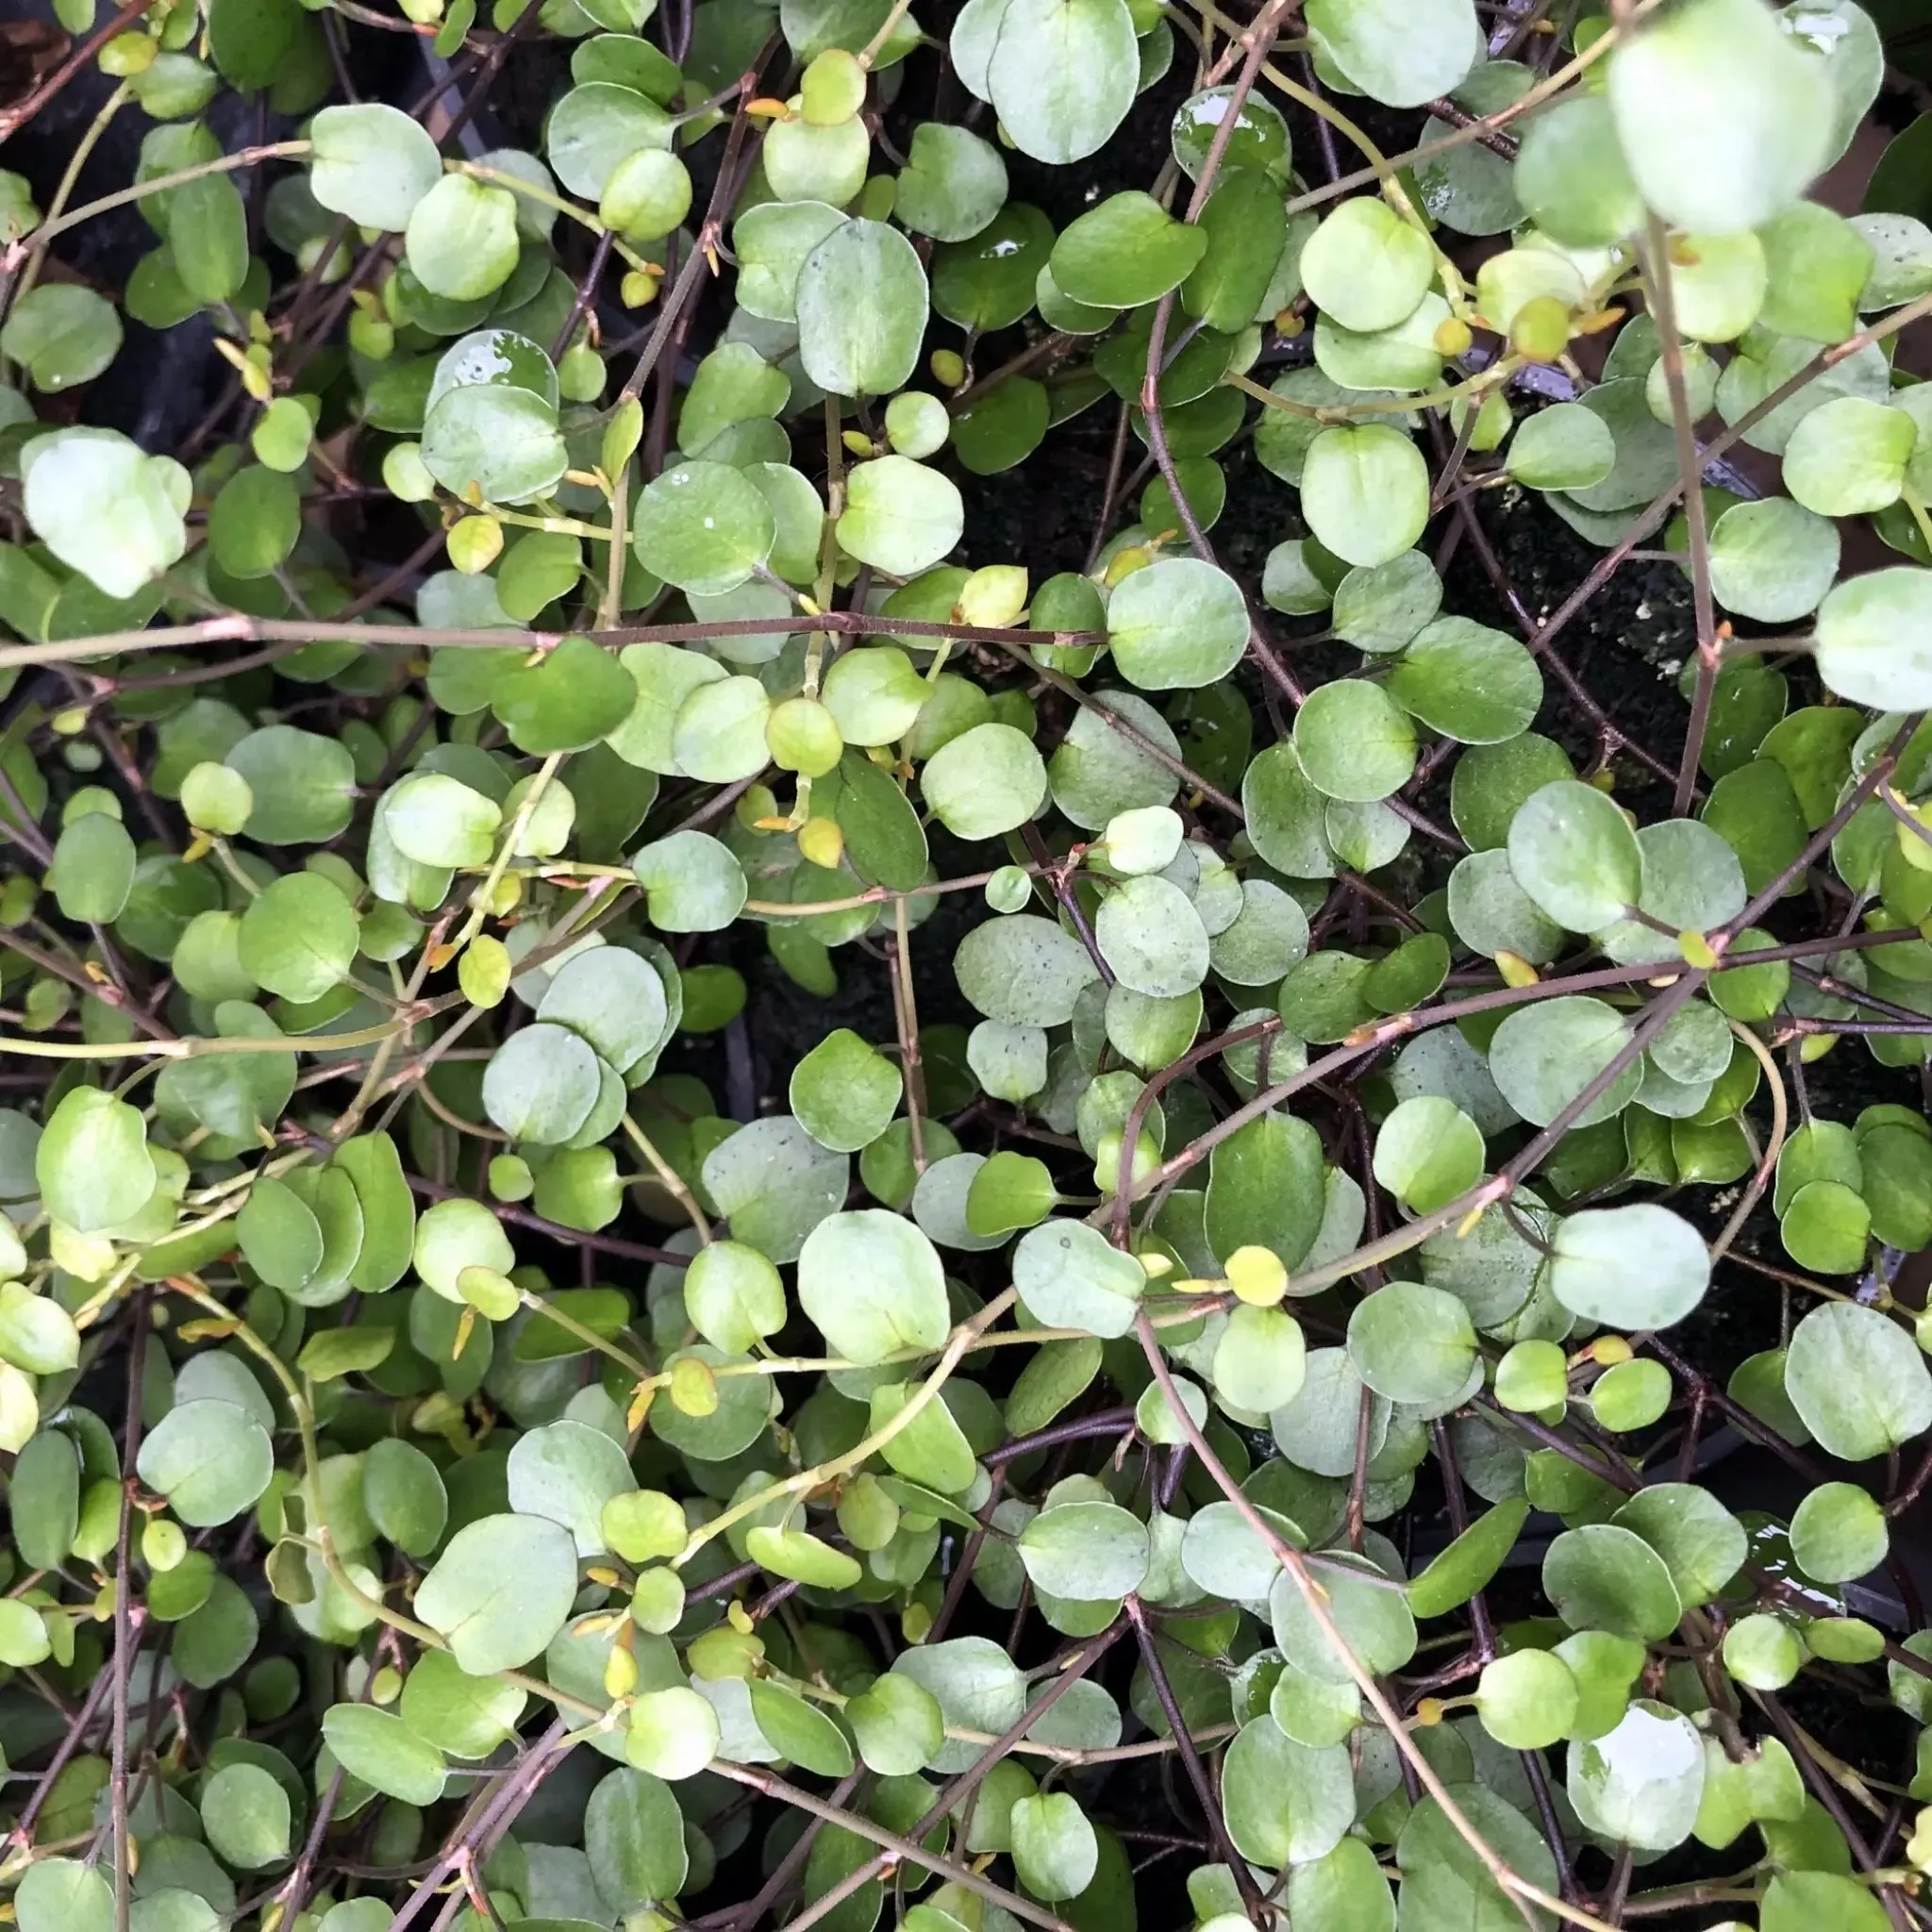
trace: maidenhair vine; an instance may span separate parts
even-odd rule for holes
[[[1932,116],[1893,132],[1924,75],[1911,8],[1849,0],[58,0],[0,81],[0,1909],[23,1932],[1444,1932],[1658,1924],[1869,1932],[1925,1924],[1932,1858],[1932,1636],[1923,1601],[1932,1348],[1932,417],[1915,325],[1932,313]]]

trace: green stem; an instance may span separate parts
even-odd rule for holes
[[[566,754],[558,752],[546,757],[531,782],[508,830],[504,834],[487,874],[472,894],[471,910],[452,949],[458,953],[475,938],[489,913],[491,898],[502,879],[510,858],[521,843],[543,794],[554,778]]]
[[[691,1223],[701,1245],[708,1244],[713,1238],[708,1220],[691,1190],[632,1117],[625,1112],[621,1124],[627,1137],[641,1154],[661,1184],[678,1203]]]
[[[635,270],[657,268],[625,242],[603,220],[565,198],[517,175],[466,159],[445,159],[444,172],[459,174],[522,195],[575,221],[598,237],[610,231],[613,249]]]
[[[893,4],[883,21],[857,58],[860,68],[870,72],[876,58],[910,8],[911,0],[893,0]]]
[[[611,481],[610,491],[611,513],[610,548],[607,554],[606,581],[596,618],[597,628],[603,629],[614,626],[622,615],[622,589],[625,566],[628,486],[632,460],[627,457]]]
[[[979,1334],[991,1326],[1017,1299],[1017,1290],[1009,1286],[965,1324],[955,1329],[934,1370],[890,1420],[845,1453],[767,1487],[737,1503],[692,1530],[683,1551],[672,1559],[673,1567],[683,1567],[706,1544],[734,1524],[783,1497],[805,1494],[857,1468],[905,1430],[936,1398]]]
[[[1907,477],[1902,482],[1902,496],[1929,552],[1932,552],[1932,516],[1928,516],[1927,507],[1922,495]]]
[[[543,1298],[529,1291],[521,1291],[521,1302],[534,1319],[549,1321],[585,1342],[588,1347],[609,1357],[641,1382],[656,1381],[648,1364]]]
[[[434,628],[407,624],[264,619],[235,612],[192,624],[100,633],[90,637],[0,645],[0,670],[150,651],[184,649],[223,642],[302,644],[338,640],[364,646],[398,646],[414,652],[441,647],[552,649],[572,634],[611,650],[635,642],[684,643],[771,633],[773,619],[753,618],[625,626],[590,634],[511,628]],[[993,643],[1011,650],[1040,644],[1063,646],[1106,643],[1106,632],[1058,632],[1017,628],[996,629],[940,620],[893,619],[893,630],[910,636]],[[866,632],[877,627],[870,613],[823,609],[814,619],[824,631]],[[608,529],[556,518],[536,526],[574,532],[579,528],[605,541],[611,536]],[[514,520],[512,513],[491,510],[502,519]]]
[[[1278,394],[1244,375],[1231,373],[1224,380],[1269,408],[1327,425],[1344,424],[1363,414],[1392,413],[1450,406],[1471,400],[1506,381],[1526,363],[1524,357],[1509,354],[1466,380],[1411,395],[1377,399],[1354,405],[1308,406]]]
[[[403,1029],[403,1022],[335,1034],[260,1037],[249,1036],[196,1037],[125,1042],[57,1042],[27,1038],[0,1036],[0,1053],[16,1053],[26,1057],[78,1060],[101,1060],[139,1057],[182,1059],[234,1053],[319,1053],[375,1044]]]
[[[91,218],[208,175],[241,169],[276,158],[293,158],[310,154],[313,143],[308,141],[292,141],[251,147],[145,181],[92,201],[55,220],[50,220],[34,232],[33,242],[42,244]]]
[[[13,300],[16,304],[25,299],[36,285],[46,256],[47,242],[64,225],[60,218],[87,160],[120,109],[131,97],[130,86],[125,81],[109,94],[76,144],[51,200],[45,219],[31,238],[31,252]]]

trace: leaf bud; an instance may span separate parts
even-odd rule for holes
[[[1240,1301],[1253,1307],[1274,1307],[1285,1297],[1289,1284],[1289,1273],[1275,1253],[1266,1247],[1247,1244],[1234,1251],[1225,1261],[1227,1282]]]
[[[446,548],[452,566],[462,575],[475,575],[487,571],[501,554],[504,547],[503,526],[495,518],[485,515],[464,517],[451,528],[446,539]]]
[[[1562,354],[1568,342],[1571,327],[1570,309],[1557,297],[1546,294],[1533,297],[1518,310],[1509,327],[1510,349],[1533,363],[1554,363]]]
[[[797,841],[801,856],[810,863],[830,871],[838,865],[845,848],[842,831],[835,818],[813,817],[798,831]]]
[[[818,700],[800,696],[785,700],[774,708],[766,724],[765,740],[772,758],[778,768],[814,778],[828,774],[837,766],[843,751],[843,738],[833,713]]]
[[[144,72],[152,65],[158,51],[157,43],[152,37],[142,32],[131,31],[116,35],[104,45],[98,57],[98,65],[103,73],[115,77],[130,77]]]
[[[1029,584],[1026,569],[1016,565],[988,565],[975,570],[960,589],[957,608],[959,622],[983,628],[1007,628],[1016,624],[1026,605]]]
[[[868,75],[856,55],[842,48],[833,47],[821,52],[807,67],[800,82],[801,114],[807,124],[816,126],[834,126],[843,124],[858,112],[865,100]]]

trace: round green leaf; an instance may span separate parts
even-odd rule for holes
[[[300,1005],[312,1002],[346,977],[357,953],[360,925],[354,909],[338,886],[318,874],[304,872],[279,877],[246,905],[238,935],[239,959],[243,970],[264,990]]]
[[[1417,1283],[1392,1282],[1372,1292],[1352,1313],[1348,1326],[1348,1352],[1363,1383],[1380,1396],[1410,1405],[1439,1409],[1461,1398],[1476,1360],[1476,1337],[1465,1307],[1454,1294]]]
[[[1827,519],[1780,497],[1734,505],[1717,519],[1710,531],[1710,574],[1714,595],[1725,608],[1764,623],[1794,623],[1816,609],[1837,577],[1840,549],[1838,529]]]
[[[1326,797],[1363,804],[1385,798],[1400,790],[1414,771],[1417,748],[1414,727],[1382,686],[1364,679],[1342,678],[1318,688],[1296,714],[1292,744],[1308,782]]]
[[[1050,1505],[1030,1520],[1018,1541],[1021,1558],[1037,1588],[1057,1596],[1086,1600],[1119,1599],[1139,1589],[1148,1570],[1149,1551],[1147,1528],[1128,1511],[1112,1503],[1077,1501]]]
[[[1242,1307],[1232,1308],[1212,1359],[1212,1378],[1217,1397],[1226,1406],[1259,1417],[1291,1402],[1306,1381],[1306,1343],[1298,1321],[1278,1307]]]
[[[911,576],[941,561],[958,544],[963,525],[963,505],[957,485],[941,473],[905,456],[890,455],[858,465],[848,474],[846,506],[836,525],[840,543],[854,558],[897,576]]]
[[[1485,1152],[1482,1132],[1453,1102],[1436,1095],[1420,1095],[1402,1101],[1376,1132],[1373,1167],[1376,1180],[1413,1211],[1423,1213],[1442,1206],[1473,1186],[1481,1174]]]
[[[1121,675],[1141,690],[1192,689],[1219,682],[1238,664],[1247,645],[1250,623],[1239,586],[1218,567],[1189,557],[1160,559],[1125,577],[1112,592],[1107,610],[1108,643]]]
[[[1127,879],[1107,896],[1094,919],[1094,935],[1101,953],[1121,984],[1152,998],[1173,998],[1191,991],[1204,980],[1208,967],[1208,938],[1185,892],[1163,877],[1145,875]]]
[[[341,1768],[373,1789],[408,1804],[424,1806],[440,1800],[445,1784],[445,1769],[441,1752],[411,1730],[401,1716],[366,1704],[337,1704],[323,1718],[323,1735]]]
[[[631,858],[632,869],[645,891],[651,923],[662,932],[721,931],[736,919],[749,893],[741,864],[726,846],[708,833],[682,830],[640,849]]]
[[[271,725],[246,734],[226,752],[222,762],[242,775],[249,786],[255,804],[245,829],[250,838],[271,844],[321,843],[334,838],[348,825],[354,810],[356,774],[351,755],[339,741],[286,725]]]
[[[1832,1584],[1853,1581],[1880,1567],[1888,1554],[1890,1540],[1885,1511],[1866,1491],[1847,1482],[1823,1484],[1806,1493],[1790,1522],[1791,1553],[1801,1570],[1818,1582]]]
[[[1507,448],[1507,464],[1510,474],[1530,489],[1570,491],[1587,489],[1610,475],[1615,460],[1615,441],[1608,425],[1594,412],[1576,404],[1559,404],[1527,417],[1515,430]]]
[[[1564,1622],[1575,1630],[1596,1630],[1646,1642],[1662,1641],[1674,1630],[1682,1613],[1681,1600],[1662,1557],[1633,1530],[1600,1522],[1561,1533],[1551,1544],[1543,1561],[1543,1589]]]
[[[935,1350],[942,1345],[950,1327],[943,1274],[933,1244],[920,1229],[899,1216],[874,1209],[836,1213],[818,1224],[805,1241],[799,1257],[799,1300],[807,1314],[818,1326],[834,1351],[860,1366],[880,1362],[903,1349]]]
[[[1380,200],[1367,195],[1347,199],[1324,219],[1301,251],[1300,272],[1305,290],[1320,309],[1344,327],[1363,334],[1395,326],[1414,311],[1434,279],[1435,257],[1426,235]]]
[[[1208,249],[1207,232],[1177,221],[1151,196],[1138,190],[1115,193],[1071,223],[1055,243],[1050,264],[1055,283],[1068,297],[1099,308],[1127,308],[1153,302],[1184,281]]]
[[[633,542],[639,561],[658,576],[687,591],[715,596],[745,583],[771,555],[777,532],[772,508],[762,493],[742,471],[711,461],[687,461],[667,470],[644,487],[634,511]]]
[[[55,1375],[77,1367],[79,1353],[79,1335],[72,1314],[49,1294],[37,1293],[19,1281],[0,1283],[0,1359],[29,1374]],[[0,1233],[0,1244],[8,1239]]]
[[[167,1497],[172,1510],[185,1523],[197,1528],[228,1523],[253,1504],[268,1486],[274,1470],[273,1452],[267,1434],[254,1418],[229,1402],[199,1399],[175,1407],[142,1441],[137,1465],[142,1483]]]
[[[488,185],[462,175],[441,175],[415,204],[407,221],[406,254],[409,268],[425,290],[449,301],[465,302],[487,296],[505,284],[517,263],[520,246],[516,222],[516,196],[508,190]]]
[[[459,1528],[419,1587],[413,1606],[417,1616],[447,1640],[457,1663],[472,1676],[523,1666],[543,1651],[568,1616],[577,1588],[576,1557],[571,1534],[558,1524],[535,1516],[493,1513]]]
[[[118,818],[105,812],[90,812],[65,825],[59,836],[47,879],[63,917],[84,924],[106,924],[117,919],[124,910],[134,883],[138,856],[133,841]]]
[[[599,1058],[624,1074],[661,1044],[672,1018],[661,974],[649,958],[619,946],[595,947],[567,959],[555,972],[538,1008],[538,1020],[568,1028],[591,1044]]]
[[[418,772],[406,777],[385,794],[379,808],[390,839],[406,858],[424,865],[453,869],[487,865],[493,850],[495,835],[504,815],[495,802],[455,777],[437,772]]]
[[[602,1430],[566,1418],[525,1432],[510,1449],[507,1470],[507,1494],[511,1507],[521,1515],[546,1518],[572,1531],[579,1557],[594,1556],[606,1550],[601,1513],[611,1497],[629,1492],[634,1481],[622,1447]]]
[[[899,174],[893,213],[906,227],[941,242],[966,242],[985,227],[1008,197],[1008,174],[997,149],[966,127],[930,121],[914,128],[906,166]]]
[[[436,1292],[454,1303],[463,1299],[457,1279],[465,1268],[479,1267],[501,1274],[515,1266],[515,1253],[494,1214],[478,1201],[461,1198],[437,1202],[424,1212],[415,1227],[412,1258],[418,1276]]]
[[[1411,548],[1424,529],[1430,509],[1427,465],[1407,436],[1385,424],[1324,428],[1308,446],[1302,472],[1302,508],[1310,529],[1326,549],[1355,566],[1383,564]]]
[[[631,1706],[625,1741],[626,1758],[640,1771],[673,1783],[697,1774],[715,1756],[721,1742],[721,1723],[713,1707],[698,1692],[679,1684],[640,1695]]]
[[[1905,411],[1853,396],[1840,396],[1824,403],[1805,416],[1792,432],[1783,458],[1784,485],[1802,507],[1826,518],[1882,510],[1899,499],[1918,436],[1917,425]]]
[[[675,124],[665,110],[640,90],[607,79],[591,79],[572,88],[551,111],[545,133],[545,152],[559,182],[573,193],[593,202],[600,200],[619,164],[641,147],[670,148]]]
[[[979,724],[953,739],[928,758],[920,774],[921,792],[936,817],[957,837],[982,841],[1014,829],[1037,815],[1045,796],[1048,774],[1037,750],[1024,733],[1005,723]]]
[[[601,1063],[589,1044],[576,1033],[555,1024],[538,1023],[522,1029],[494,1053],[483,1077],[482,1099],[486,1114],[512,1139],[559,1146],[573,1140],[599,1101]]]
[[[1010,1823],[1012,1858],[1022,1881],[1034,1896],[1047,1900],[1070,1898],[1084,1892],[1092,1884],[1099,1859],[1099,1840],[1075,1798],[1064,1791],[1022,1797],[1012,1807]]]
[[[51,1655],[52,1646],[43,1619],[34,1607],[17,1598],[0,1599],[0,1660],[11,1668],[25,1669],[40,1664]]]
[[[1792,1334],[1786,1358],[1785,1387],[1796,1412],[1826,1453],[1848,1461],[1865,1460],[1894,1449],[1932,1425],[1932,1375],[1907,1332],[1877,1310],[1848,1303],[1828,1303],[1807,1313]]]
[[[703,1163],[702,1179],[720,1211],[730,1221],[733,1238],[749,1243],[778,1264],[797,1259],[807,1235],[844,1201],[849,1178],[848,1158],[824,1149],[789,1115],[753,1122],[715,1147]]]
[[[1111,136],[1131,108],[1141,77],[1134,20],[1124,0],[1010,0],[998,15],[997,38],[986,69],[986,94],[1017,148],[1036,160],[1062,166],[1094,154]]]
[[[1112,1246],[1097,1230],[1076,1221],[1056,1220],[1030,1229],[1016,1245],[1012,1264],[1013,1280],[1029,1310],[1043,1324],[1077,1328],[1107,1340],[1128,1333],[1147,1279],[1139,1262]]]
[[[1455,90],[1479,54],[1482,41],[1471,0],[1308,0],[1305,16],[1323,56],[1359,91],[1389,107],[1415,108]]]
[[[376,103],[325,108],[310,123],[311,154],[310,191],[323,208],[347,216],[360,226],[401,232],[416,206],[441,178],[441,163],[434,141],[418,122],[395,108]]]
[[[880,222],[858,218],[841,224],[811,249],[799,269],[794,296],[801,364],[811,380],[828,392],[852,396],[890,394],[904,386],[914,370],[927,320],[927,288],[924,268],[906,236]]]
[[[136,1216],[156,1190],[157,1169],[146,1141],[145,1124],[139,1109],[96,1089],[76,1086],[62,1097],[35,1146],[33,1160],[34,1184],[50,1215],[84,1234],[108,1227]]]
[[[277,1778],[258,1764],[245,1761],[225,1764],[212,1773],[201,1790],[200,1818],[209,1847],[228,1865],[240,1871],[259,1871],[281,1863],[292,1852],[293,1821],[289,1794]]]
[[[1825,595],[1816,612],[1816,648],[1819,675],[1829,690],[1851,702],[1887,709],[1923,707],[1932,699],[1932,571],[1902,566],[1879,570],[1842,582]]]
[[[1575,1678],[1562,1659],[1544,1650],[1524,1647],[1486,1664],[1477,1688],[1477,1712],[1484,1729],[1499,1743],[1515,1750],[1543,1750],[1566,1735],[1576,1714],[1579,1698]]]
[[[1610,105],[1603,95],[1585,92],[1569,94],[1523,123],[1522,143],[1511,182],[1520,204],[1542,232],[1568,247],[1591,247],[1616,242],[1642,226],[1645,213],[1642,199],[1624,159]]]
[[[1353,1819],[1355,1806],[1347,1750],[1341,1744],[1314,1750],[1290,1740],[1271,1716],[1263,1715],[1242,1728],[1228,1748],[1223,1766],[1223,1806],[1227,1833],[1237,1852],[1255,1864],[1280,1867],[1324,1857],[1342,1840]]]
[[[792,1074],[788,1096],[793,1115],[819,1144],[845,1154],[858,1151],[878,1137],[896,1111],[904,1084],[899,1069],[848,1028],[834,1029],[799,1062]]]
[[[1003,1648],[987,1638],[968,1636],[904,1650],[891,1666],[892,1674],[909,1677],[938,1701],[948,1727],[980,1730],[998,1737],[1025,1712],[1028,1697],[1025,1678]],[[979,1756],[982,1747],[959,1741],[948,1741],[931,1767],[948,1775],[966,1768]]]
[[[731,237],[739,263],[736,295],[739,306],[753,315],[788,324],[795,320],[793,298],[801,266],[812,250],[847,218],[836,208],[815,200],[763,204],[746,210],[734,225]],[[915,145],[924,128],[915,132]]]
[[[1677,1710],[1646,1699],[1633,1702],[1615,1729],[1602,1738],[1572,1743],[1568,1757],[1567,1790],[1579,1816],[1590,1829],[1644,1850],[1666,1851],[1689,1838],[1696,1822],[1706,1776],[1703,1740],[1689,1719]]]
[[[1624,1050],[1630,1032],[1624,1016],[1603,1002],[1585,995],[1560,995],[1512,1011],[1494,1034],[1490,1054],[1490,1072],[1504,1099],[1524,1119],[1546,1126]],[[1634,1097],[1641,1078],[1641,1066],[1634,1058],[1620,1077],[1584,1109],[1573,1124],[1581,1128],[1615,1115]]]
[[[1507,843],[1510,867],[1519,884],[1549,917],[1570,931],[1591,933],[1610,924],[1639,903],[1642,880],[1642,852],[1625,816],[1605,793],[1575,780],[1559,780],[1539,789],[1520,807],[1510,822]]]
[[[423,424],[421,459],[434,481],[465,499],[515,505],[546,493],[562,476],[569,461],[554,400],[518,386],[473,382],[453,389],[430,404]]]
[[[186,549],[185,514],[192,492],[185,473],[170,458],[149,457],[128,439],[109,430],[69,428],[29,440],[19,454],[26,521],[55,557],[111,598],[129,598],[181,558]]]
[[[853,1730],[861,1757],[870,1769],[885,1776],[904,1776],[923,1770],[936,1758],[944,1745],[944,1721],[941,1707],[932,1694],[908,1676],[889,1671],[846,1705],[844,1714]]]
[[[92,289],[76,282],[49,282],[34,288],[15,303],[0,334],[0,354],[23,364],[36,390],[51,393],[92,379],[108,368],[120,348],[124,332],[112,304]]]
[[[1402,1668],[1414,1654],[1418,1640],[1404,1591],[1367,1558],[1337,1552],[1324,1562],[1317,1575],[1322,1588],[1328,1592],[1326,1610],[1361,1667],[1377,1676]],[[1319,1624],[1293,1577],[1285,1572],[1274,1579],[1270,1597],[1270,1615],[1276,1642],[1306,1674],[1330,1683],[1354,1682],[1344,1661]]]
[[[426,1456],[413,1445],[393,1438],[372,1445],[363,1463],[363,1504],[376,1530],[409,1556],[426,1556],[441,1539],[448,1512],[447,1492],[440,1474]],[[461,1752],[458,1755],[481,1755],[475,1752]]]
[[[1567,1217],[1557,1227],[1548,1284],[1558,1301],[1584,1319],[1626,1329],[1661,1329],[1682,1320],[1701,1302],[1709,1283],[1710,1265],[1703,1240],[1687,1220],[1658,1204],[1648,1203],[1605,1209],[1591,1209]]]
[[[14,1900],[17,1921],[22,1932],[110,1932],[114,1920],[113,1889],[108,1877],[98,1869],[73,1858],[54,1857],[32,1863],[22,1874]]]
[[[1730,234],[1756,227],[1797,197],[1825,161],[1834,113],[1823,64],[1810,58],[1756,0],[1694,0],[1652,22],[1610,58],[1608,98],[1624,159],[1644,201],[1670,225],[1697,233]]]
[[[669,1787],[657,1776],[638,1769],[619,1769],[603,1779],[591,1793],[583,1823],[584,1846],[597,1894],[607,1910],[628,1914],[658,1902],[674,1900],[684,1885],[691,1865],[682,1813]]]
[[[1774,1875],[1765,1893],[1760,1923],[1763,1932],[1818,1932],[1827,1926],[1831,1932],[1880,1932],[1891,1923],[1878,1898],[1862,1885],[1828,1870],[1793,1870]]]
[[[1523,644],[1489,627],[1461,618],[1438,618],[1419,632],[1391,670],[1386,690],[1401,708],[1441,734],[1465,743],[1497,743],[1518,737],[1534,718],[1542,699],[1542,681],[1533,658]]]

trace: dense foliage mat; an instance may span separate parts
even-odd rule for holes
[[[1752,0],[1270,0],[1250,19],[1195,0],[60,0],[0,122],[22,169],[0,181],[0,1912],[24,1932],[873,1930],[1131,1932],[1136,1924],[1366,1932],[1665,1924],[1854,1932],[1932,1923],[1932,1655],[1911,1513],[1932,1473],[1922,1251],[1932,1241],[1932,397],[1900,341],[1931,308],[1932,121],[1890,147],[1857,213],[1807,195],[1847,153],[1877,154],[1886,58],[1916,58],[1911,8]]]

